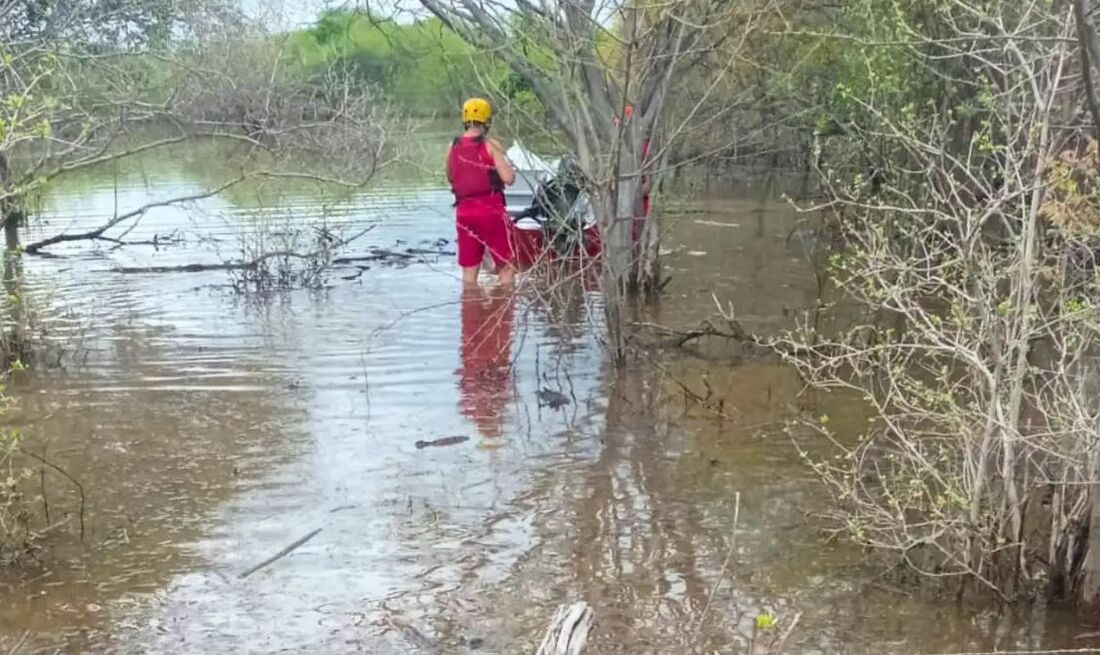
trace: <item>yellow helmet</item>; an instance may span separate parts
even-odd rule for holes
[[[462,109],[462,121],[464,124],[471,123],[481,123],[487,125],[490,123],[492,116],[492,108],[489,102],[481,98],[471,98],[464,103]]]

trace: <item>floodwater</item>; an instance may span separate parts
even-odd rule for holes
[[[755,616],[770,611],[783,623],[800,614],[789,653],[928,653],[1088,646],[1077,636],[1092,629],[1074,616],[1041,606],[1008,613],[930,599],[891,584],[854,549],[826,541],[807,516],[821,508],[821,492],[782,430],[784,417],[806,400],[797,379],[782,366],[733,356],[665,355],[614,373],[600,351],[598,294],[582,280],[554,285],[529,277],[515,296],[462,293],[450,247],[449,196],[442,190],[409,183],[342,199],[306,189],[252,189],[148,214],[125,238],[157,245],[65,244],[25,261],[26,288],[49,358],[17,381],[10,424],[24,426],[32,449],[67,472],[82,488],[49,468],[30,484],[52,526],[40,564],[5,574],[0,589],[0,653],[25,636],[24,653],[532,653],[558,605],[585,599],[598,616],[590,653],[741,653]],[[779,329],[816,300],[817,286],[787,206],[744,197],[701,203],[680,214],[669,237],[672,280],[657,318],[684,327],[713,313],[713,296],[732,302],[740,318],[755,330]],[[226,271],[134,274],[115,268],[213,263],[239,257],[262,232],[270,239],[321,224],[353,231],[375,225],[345,253],[359,256],[374,248],[437,250],[394,265],[358,262],[336,267],[326,289],[255,297],[234,293]],[[203,189],[207,182],[184,160],[121,173],[88,175],[59,186],[42,200],[43,221],[27,238],[82,228],[152,200]],[[827,398],[814,400],[838,424],[857,429],[863,419],[859,406]],[[244,574],[310,534],[298,548],[253,573]]]

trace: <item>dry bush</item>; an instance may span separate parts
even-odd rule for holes
[[[808,447],[803,453],[836,499],[832,527],[893,562],[930,580],[962,581],[1009,599],[1042,591],[1094,596],[1100,531],[1088,531],[1098,501],[1089,490],[1098,478],[1100,403],[1096,364],[1100,349],[1100,292],[1096,244],[1090,236],[1097,209],[1086,179],[1096,149],[1066,155],[1065,145],[1088,127],[1075,122],[1080,97],[1070,7],[976,7],[961,2],[934,37],[908,24],[906,57],[972,73],[958,81],[977,101],[977,119],[964,126],[936,115],[897,110],[875,94],[853,97],[864,117],[844,138],[882,143],[886,173],[872,185],[850,171],[827,171],[825,182],[841,247],[831,258],[831,281],[845,300],[855,300],[864,308],[839,335],[820,334],[809,323],[772,344],[816,388],[853,391],[870,405],[874,420],[858,439],[835,433],[826,417],[808,417],[797,429],[827,439],[829,455]]]

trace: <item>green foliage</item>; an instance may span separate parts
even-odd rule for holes
[[[475,94],[490,95],[496,89],[505,98],[529,106],[533,98],[530,88],[503,63],[488,53],[478,52],[434,18],[406,24],[374,19],[367,13],[351,11],[331,11],[323,14],[313,27],[289,35],[286,44],[287,57],[305,75],[338,64],[362,82],[381,89],[391,101],[411,115],[428,115],[454,112],[464,97]]]
[[[988,115],[990,97],[983,86],[989,82],[965,69],[963,58],[949,57],[940,39],[962,26],[981,32],[980,19],[949,3],[936,0],[853,0],[830,11],[827,25],[807,24],[789,40],[789,61],[796,62],[789,75],[778,77],[776,92],[798,100],[814,114],[813,127],[824,136],[860,133],[848,147],[856,151],[830,158],[835,161],[851,158],[857,169],[866,170],[868,164],[895,158],[888,144],[872,136],[895,128],[913,134],[950,129],[959,135],[959,144],[966,144],[975,137],[981,155],[994,154],[998,126],[981,120]]]

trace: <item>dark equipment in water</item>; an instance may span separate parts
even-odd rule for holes
[[[567,156],[559,166],[557,174],[541,183],[536,190],[531,205],[513,215],[513,220],[532,219],[537,221],[543,226],[544,240],[558,255],[566,256],[576,253],[584,243],[584,219],[587,211],[579,211],[578,203],[587,184],[584,175],[575,159]]]

